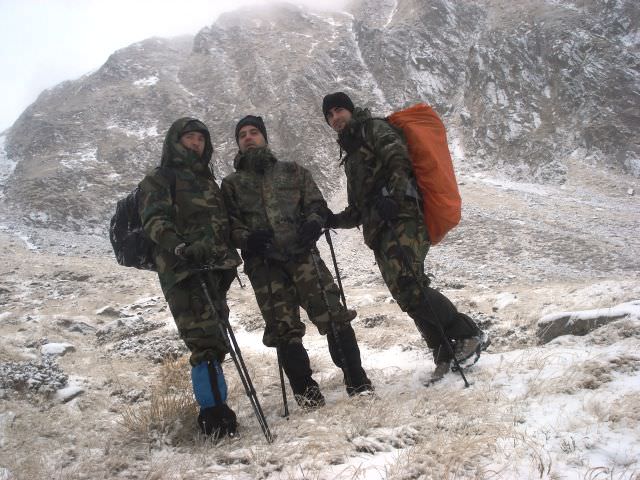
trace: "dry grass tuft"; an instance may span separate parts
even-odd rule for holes
[[[195,430],[195,423],[194,419],[197,415],[198,407],[193,396],[189,373],[187,357],[174,360],[169,359],[162,365],[156,384],[152,386],[149,401],[142,405],[127,406],[123,409],[120,421],[121,425],[136,436],[153,443],[171,444],[179,444],[185,441],[193,441]]]
[[[636,392],[625,395],[618,399],[608,406],[607,411],[606,421],[610,421],[616,423],[621,423],[630,428],[638,428],[638,424],[640,424],[640,399]]]

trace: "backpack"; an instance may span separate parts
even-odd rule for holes
[[[406,140],[417,184],[422,195],[424,220],[428,230],[431,242],[434,245],[440,242],[450,230],[458,224],[461,218],[461,200],[450,154],[448,147],[444,124],[433,109],[425,103],[421,103],[394,113],[386,118],[389,123],[402,131]]]
[[[132,192],[117,202],[116,209],[110,223],[110,239],[118,265],[153,271],[157,270],[153,255],[155,244],[144,231],[139,214],[139,207],[141,191],[138,185]],[[161,167],[157,170],[170,181],[170,185],[172,202],[175,202],[175,173],[170,169]]]

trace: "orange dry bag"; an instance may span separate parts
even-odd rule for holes
[[[461,200],[446,137],[445,127],[435,111],[428,105],[421,103],[404,110],[396,112],[388,117],[389,123],[402,130],[406,140],[418,187],[422,193],[424,218],[432,244],[437,244],[445,237],[446,233],[457,225],[461,218]]]

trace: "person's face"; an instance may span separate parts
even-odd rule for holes
[[[258,128],[252,125],[246,125],[240,129],[238,135],[238,141],[239,149],[241,153],[245,153],[248,149],[263,147],[266,145],[266,141],[264,137]]]
[[[200,157],[203,155],[205,149],[206,139],[204,134],[200,132],[194,131],[183,134],[180,138],[180,143],[187,149],[193,151]]]
[[[339,132],[343,130],[352,117],[352,113],[348,109],[341,107],[332,107],[328,112],[326,117],[329,124],[334,131]]]

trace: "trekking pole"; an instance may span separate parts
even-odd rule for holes
[[[353,385],[349,367],[344,351],[340,342],[340,337],[338,328],[335,322],[333,321],[326,291],[320,279],[320,271],[316,257],[316,254],[319,255],[317,248],[314,246],[310,253],[315,271],[316,273],[317,285],[320,290],[324,302],[330,319],[331,332],[336,342],[336,346],[344,371],[345,379],[348,386]],[[346,308],[346,301],[345,303],[345,310]]]
[[[241,288],[244,289],[245,287],[245,286],[242,282],[241,280],[238,272],[236,272],[236,278]]]
[[[411,262],[407,259],[400,243],[399,238],[390,221],[385,221],[386,226],[392,231],[393,238],[397,245],[402,259],[418,286],[426,304],[433,315],[435,321],[428,322],[436,326],[448,349],[453,358],[453,360],[455,367],[459,372],[464,382],[466,388],[470,385],[465,376],[463,370],[456,357],[454,349],[445,333],[441,323],[431,303],[428,298],[425,288],[419,280]]]
[[[345,296],[341,281],[341,279],[339,271],[335,253],[330,233],[330,229],[325,229],[324,234],[329,247],[333,263],[337,281],[339,288],[344,307],[348,309]]]
[[[206,299],[214,311],[222,321],[218,323],[221,333],[235,365],[244,388],[252,406],[255,415],[268,443],[273,443],[273,437],[268,426],[266,418],[260,404],[244,361],[230,324],[226,316],[221,314],[216,307],[209,293],[204,276],[200,270],[199,275],[199,281]]]
[[[289,415],[288,403],[283,369],[281,347],[277,346],[276,348],[278,365],[280,382],[283,401],[283,417],[288,419]],[[275,323],[275,311],[271,281],[271,271],[268,258],[264,257],[264,261],[267,272],[269,301],[270,305],[271,320],[274,325]]]

